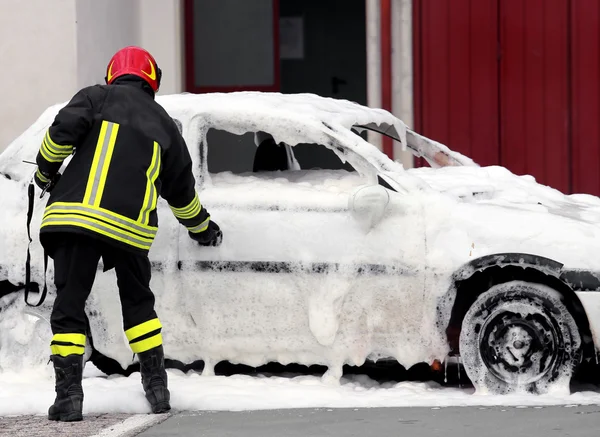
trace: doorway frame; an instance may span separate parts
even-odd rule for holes
[[[195,54],[194,37],[194,15],[193,13],[195,0],[184,0],[184,68],[185,73],[184,86],[186,92],[195,93],[206,93],[246,91],[275,92],[280,92],[280,56],[279,47],[280,43],[279,28],[279,0],[272,0],[273,10],[273,53],[274,57],[273,68],[273,74],[274,80],[272,85],[254,85],[250,84],[246,85],[228,86],[197,86],[194,79],[195,75],[194,52]]]

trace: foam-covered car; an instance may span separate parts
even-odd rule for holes
[[[567,195],[538,183],[530,176],[517,176],[500,166],[480,167],[470,159],[412,131],[390,113],[351,102],[301,94],[235,93],[198,95],[184,94],[157,98],[179,125],[191,153],[200,198],[224,232],[223,244],[217,248],[200,247],[191,240],[162,200],[158,204],[160,226],[151,254],[154,288],[167,357],[177,363],[205,362],[204,373],[209,375],[220,360],[257,366],[271,362],[327,365],[325,377],[339,379],[344,364],[361,365],[367,360],[396,360],[405,367],[458,355],[471,381],[481,391],[506,392],[519,389],[542,393],[551,387],[566,388],[580,363],[597,361],[596,345],[600,338],[600,199],[590,195]],[[44,134],[62,104],[51,107],[0,155],[1,278],[16,284],[25,280],[27,188],[36,167],[22,161],[33,160]],[[47,321],[54,295],[52,284],[46,302],[38,308],[27,308],[21,293],[10,293],[0,300],[0,365],[2,369],[46,364],[51,335]],[[101,368],[126,369],[135,362],[124,335],[114,272],[101,273],[101,265],[87,308],[90,329],[88,354]],[[426,162],[429,166],[406,170],[366,140],[376,134],[388,135]],[[43,257],[37,234],[45,202],[36,198],[32,222],[32,277],[39,283],[43,278]]]

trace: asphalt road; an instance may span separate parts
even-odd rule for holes
[[[84,415],[84,422],[68,423],[50,422],[43,416],[0,417],[0,436],[44,437],[49,436],[74,437],[167,437],[171,436],[184,437],[301,437],[405,436],[416,437],[521,437],[600,437],[600,406],[562,407],[530,407],[526,408],[500,407],[401,408],[276,410],[247,412],[185,412],[168,415]]]
[[[600,437],[600,406],[563,407],[531,407],[525,408],[503,407],[456,407],[436,409],[426,408],[323,409],[315,410],[281,410],[246,412],[206,412],[177,414],[141,433],[139,437],[177,436],[220,437],[307,437],[400,436],[423,437],[427,436],[460,437],[474,436],[483,437],[585,437]]]

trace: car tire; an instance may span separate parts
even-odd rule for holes
[[[545,285],[519,281],[513,281],[494,286],[479,296],[464,317],[459,341],[461,358],[466,372],[478,392],[504,394],[514,392],[545,393],[552,389],[569,391],[569,382],[581,359],[581,339],[575,320],[562,301],[562,296],[555,290]]]
[[[89,361],[95,365],[100,371],[107,375],[116,375],[130,376],[132,373],[140,371],[139,363],[137,362],[130,365],[125,369],[119,364],[119,362],[101,353],[93,347],[91,354]],[[186,373],[189,369],[197,367],[193,364],[189,366],[184,365],[182,362],[166,358],[165,361],[165,368],[170,369],[176,369]]]
[[[107,375],[113,375],[117,374],[119,375],[128,376],[137,371],[139,371],[139,363],[135,363],[129,366],[125,369],[115,360],[106,356],[95,349],[92,349],[92,353],[89,359],[89,361],[93,363],[100,371]]]

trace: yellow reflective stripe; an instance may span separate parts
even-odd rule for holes
[[[182,219],[189,219],[195,217],[199,213],[201,209],[201,205],[198,198],[197,193],[193,200],[187,206],[180,208],[176,208],[171,206],[172,211],[175,217]]]
[[[108,122],[104,121],[103,120],[100,131],[90,172],[83,201],[83,203],[89,204],[95,184],[99,163],[103,154],[103,147],[105,142],[107,129],[108,127]]]
[[[82,346],[66,346],[62,345],[52,344],[51,347],[51,352],[53,355],[57,355],[65,357],[69,355],[83,355],[86,349]]]
[[[52,140],[49,135],[49,132],[47,131],[40,148],[40,152],[44,159],[50,162],[61,162],[73,152],[73,145],[59,145]]]
[[[77,202],[54,202],[46,208],[46,212],[51,211],[54,207],[61,208],[75,208],[88,211],[96,211],[100,213],[112,216],[116,219],[120,221],[124,221],[128,223],[133,226],[139,226],[144,229],[151,230],[155,234],[158,228],[159,227],[147,225],[140,225],[137,221],[125,216],[116,213],[104,208],[100,207],[96,207]]]
[[[65,334],[59,333],[53,335],[52,341],[60,342],[69,343],[76,345],[84,346],[86,341],[86,335],[77,333],[69,334]]]
[[[72,151],[73,147],[72,145],[60,145],[54,142],[50,136],[49,131],[50,130],[47,130],[45,138],[48,142],[48,143],[58,149],[69,148],[70,148]]]
[[[58,214],[79,213],[87,215],[91,217],[106,221],[127,231],[139,234],[145,237],[154,238],[159,228],[141,224],[129,218],[99,207],[77,203],[56,202],[46,207],[43,219],[52,214]]]
[[[182,214],[176,214],[176,217],[183,219],[189,219],[194,217],[200,213],[202,207],[199,201],[200,200],[196,200],[195,206],[188,213]]]
[[[98,233],[118,241],[146,250],[150,249],[152,242],[152,238],[146,238],[132,234],[117,228],[110,224],[99,221],[89,217],[71,214],[63,214],[55,216],[49,215],[43,219],[40,227],[53,226],[74,226],[84,228]]]
[[[92,205],[99,206],[101,200],[112,155],[119,127],[119,125],[111,122],[103,121],[97,143],[90,173],[84,197],[83,203]]]
[[[69,150],[62,150],[58,151],[49,147],[49,146],[45,139],[42,143],[42,147],[49,156],[66,158],[67,157],[72,153],[72,148]]]
[[[126,336],[130,342],[137,338],[159,329],[163,327],[162,326],[158,318],[155,318],[135,326],[125,331]]]
[[[39,150],[42,156],[46,161],[54,163],[59,162],[63,162],[65,158],[64,157],[60,157],[56,158],[49,155],[47,151],[45,150],[44,143],[43,143]]]
[[[150,212],[156,208],[157,198],[157,191],[155,186],[155,182],[158,177],[160,168],[160,147],[158,143],[154,142],[153,154],[151,162],[146,174],[147,178],[147,183],[146,190],[139,217],[138,216],[138,221],[144,224],[148,224],[150,216]]]
[[[202,232],[206,230],[210,221],[210,217],[207,218],[207,219],[200,224],[196,226],[192,227],[187,227],[188,230],[193,233],[198,233]]]
[[[92,205],[99,206],[103,193],[111,160],[118,131],[119,125],[115,123],[111,123],[113,126],[108,143],[108,147],[101,172],[99,181],[97,189],[96,197]]]
[[[186,206],[180,207],[176,207],[170,206],[172,210],[175,214],[181,214],[186,213],[195,207],[195,206],[199,201],[197,195],[197,193],[195,193],[194,198]]]
[[[49,181],[49,179],[44,176],[39,169],[36,171],[36,175],[39,180],[44,183],[50,182]]]
[[[133,352],[138,354],[142,353],[159,346],[162,345],[162,334],[158,334],[147,339],[142,340],[134,343],[130,343],[130,347]]]
[[[59,145],[53,142],[49,137],[48,132],[43,140],[43,143],[47,149],[51,152],[55,154],[68,154],[72,153],[73,149],[73,145]]]

